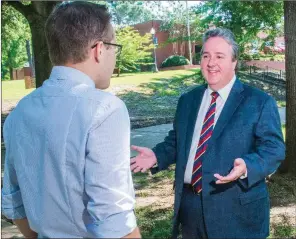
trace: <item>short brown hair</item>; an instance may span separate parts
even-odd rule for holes
[[[111,21],[111,17],[106,6],[87,2],[80,2],[77,1],[59,4],[51,13],[46,22],[45,29],[45,33],[49,50],[50,59],[54,65],[61,65],[70,62],[74,64],[82,62],[86,59],[89,48],[95,41],[100,40],[111,41],[113,37],[110,32]]]

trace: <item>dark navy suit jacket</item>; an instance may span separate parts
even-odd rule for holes
[[[269,199],[267,187],[265,181],[265,177],[274,172],[285,157],[285,146],[282,135],[280,118],[275,100],[264,92],[243,84],[237,78],[216,124],[203,161],[203,178],[202,183],[203,191],[202,195],[205,224],[209,238],[266,238],[269,234]],[[202,85],[181,96],[178,103],[173,128],[163,142],[157,145],[153,150],[157,156],[158,167],[151,170],[153,174],[165,169],[172,164],[176,164],[175,175],[175,200],[173,226],[174,224],[173,236],[176,236],[177,228],[179,224],[178,215],[183,187],[185,171],[198,112],[207,85]],[[219,185],[215,184],[214,174],[227,175],[233,167],[233,163],[235,158],[243,158],[247,165],[248,175],[246,179],[241,179],[227,184]]]

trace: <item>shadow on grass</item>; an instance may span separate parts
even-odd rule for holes
[[[285,206],[294,203],[296,207],[296,191],[295,187],[296,181],[296,175],[288,174],[283,174],[277,173],[273,175],[272,175],[267,184],[269,190],[271,207],[281,206]]]
[[[136,209],[136,215],[139,227],[140,227],[141,233],[143,238],[171,238],[172,226],[173,209],[171,207],[158,209],[154,209],[150,206],[145,206],[147,207],[141,207]]]
[[[137,173],[133,174],[133,179],[134,185],[137,190],[139,190],[147,188],[151,188],[155,187],[156,184],[166,179],[174,180],[175,166],[173,165],[171,166],[170,166],[168,170],[165,170],[158,173],[154,175],[150,175],[149,173]]]
[[[196,86],[203,83],[203,79],[202,79],[199,71],[191,75],[177,75],[168,79],[164,78],[153,78],[151,83],[144,83],[139,86],[139,91],[132,91],[124,92],[118,95],[126,104],[129,111],[130,115],[134,117],[141,116],[151,117],[162,116],[174,116],[177,104],[179,98],[183,93],[187,92]]]
[[[273,96],[276,101],[282,101],[280,102],[286,101],[286,91],[285,86],[275,85],[274,84],[262,81],[255,78],[249,77],[242,75],[238,74],[241,81],[251,86],[255,87],[264,91],[272,96]]]

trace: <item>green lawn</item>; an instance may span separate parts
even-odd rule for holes
[[[113,76],[111,80],[111,86],[113,86],[122,84],[133,85],[137,86],[144,83],[148,83],[155,82],[159,80],[164,78],[169,79],[178,76],[187,76],[192,75],[198,71],[196,70],[173,70],[171,71],[161,71],[157,73],[146,72],[138,73],[129,73],[123,74],[118,77],[114,75]]]
[[[2,100],[18,100],[22,98],[33,91],[35,89],[25,89],[25,84],[24,80],[16,80],[12,81],[2,81]]]
[[[172,78],[176,76],[188,76],[197,73],[193,70],[175,70],[173,71],[164,71],[156,73],[147,72],[139,73],[128,73],[122,74],[118,77],[114,74],[111,80],[111,87],[118,85],[132,85],[137,86],[141,84],[144,84],[156,82],[160,79],[167,79]],[[24,80],[16,80],[14,81],[2,81],[2,100],[17,100],[22,98],[34,90],[32,89],[25,89],[25,85]]]

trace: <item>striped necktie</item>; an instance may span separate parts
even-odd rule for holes
[[[199,194],[202,190],[202,166],[203,156],[207,149],[209,139],[211,138],[213,132],[215,115],[216,107],[216,99],[217,99],[219,95],[216,91],[211,93],[212,99],[209,108],[204,119],[199,141],[197,149],[194,160],[192,175],[191,186],[192,184],[194,191]]]

